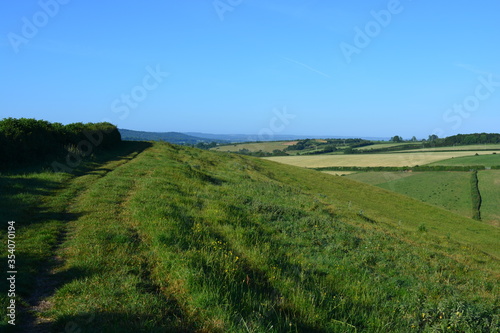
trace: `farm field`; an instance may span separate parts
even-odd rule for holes
[[[442,160],[437,162],[430,163],[430,165],[437,165],[456,166],[467,165],[465,166],[474,165],[480,165],[488,167],[495,166],[500,166],[500,153],[496,154],[480,154],[477,156],[474,155],[470,156],[459,157],[451,159]]]
[[[31,267],[30,274],[18,275],[19,303],[44,304],[20,313],[18,320],[24,323],[25,331],[47,330],[61,332],[69,327],[78,332],[371,332],[439,331],[443,327],[460,332],[495,332],[499,326],[500,229],[463,217],[399,194],[341,177],[246,156],[213,152],[162,143],[126,143],[115,155],[93,163],[75,175],[43,172],[1,174],[0,185],[10,191],[1,193],[0,206],[3,220],[16,219],[19,267]],[[6,294],[0,294],[1,306],[6,307]],[[0,330],[7,329],[6,320],[2,318]],[[0,287],[6,288],[6,280],[1,280]]]
[[[489,222],[498,227],[500,227],[500,170],[486,170],[478,172],[479,188],[482,197],[481,214],[482,219]]]
[[[396,167],[422,165],[458,157],[475,155],[475,152],[459,151],[454,152],[442,152],[434,153],[430,152],[426,153],[392,153],[380,154],[326,155],[300,156],[289,156],[267,157],[265,159],[286,164],[308,168],[312,168],[340,166],[354,166],[365,167],[392,166]],[[491,154],[494,151],[485,151],[478,154],[481,156]]]
[[[407,150],[407,152],[416,152],[431,151],[429,152],[436,151],[451,151],[456,150],[460,151],[491,150],[500,150],[500,144],[480,144],[476,145],[472,145],[452,146],[443,147],[425,148],[411,150]]]
[[[376,185],[385,183],[403,178],[409,177],[414,175],[414,173],[404,172],[352,172],[347,178],[362,182],[368,184],[372,185]]]
[[[376,185],[382,188],[409,196],[427,203],[442,207],[448,210],[466,217],[472,217],[471,204],[471,191],[470,178],[471,176],[469,172],[427,172],[399,173],[403,175],[393,173],[376,172],[380,175]],[[372,171],[364,174],[359,174],[348,176],[348,178],[359,180],[373,180],[378,176],[372,175]],[[385,181],[381,179],[386,177]]]

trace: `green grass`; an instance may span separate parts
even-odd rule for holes
[[[405,173],[373,173],[373,176],[371,172],[366,175],[359,174],[346,177],[362,181],[373,179],[379,187],[409,196],[430,204],[442,207],[463,216],[472,217],[470,193],[470,173],[466,172],[427,172]],[[384,183],[382,177],[387,177]]]
[[[498,246],[499,229],[382,189],[318,172],[243,156],[211,152],[159,143],[132,158],[119,158],[79,177],[59,180],[62,189],[40,195],[49,203],[60,199],[67,188],[81,189],[71,196],[64,212],[73,218],[63,222],[67,235],[55,252],[65,260],[55,273],[63,282],[47,300],[52,306],[40,315],[48,320],[55,331],[62,331],[70,325],[82,332],[165,332],[404,332],[409,331],[498,332],[500,253]]]
[[[478,174],[479,184],[479,188],[481,195],[482,200],[481,209],[481,213],[482,219],[489,222],[498,227],[500,227],[500,170],[487,170],[483,171],[479,171]]]
[[[353,173],[348,175],[348,178],[368,184],[372,185],[376,185],[393,181],[403,178],[409,177],[414,175],[414,173],[406,172],[359,172]]]
[[[431,165],[436,165],[457,166],[466,166],[477,165],[489,167],[496,166],[500,165],[500,154],[491,154],[477,153],[480,155],[467,156],[461,157],[457,157],[436,162],[428,164]]]
[[[452,146],[440,147],[428,148],[424,148],[412,150],[409,151],[411,152],[432,151],[472,151],[493,150],[500,150],[500,144],[479,144],[475,145],[470,145]]]

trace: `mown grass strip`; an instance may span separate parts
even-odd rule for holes
[[[149,277],[150,269],[141,238],[124,209],[130,197],[134,195],[136,177],[147,177],[148,171],[140,162],[140,158],[113,170],[97,181],[84,193],[78,199],[70,210],[80,217],[69,224],[68,240],[63,243],[60,254],[65,260],[65,265],[57,272],[65,283],[50,300],[55,306],[45,315],[53,320],[55,328],[62,329],[69,324],[74,325],[82,332],[106,331],[111,332],[139,331],[143,330],[182,331],[191,325],[183,321],[174,301],[165,298]]]

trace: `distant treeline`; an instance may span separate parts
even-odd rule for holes
[[[394,151],[411,150],[421,148],[447,147],[451,147],[459,145],[492,144],[500,143],[500,134],[494,133],[475,133],[473,134],[460,134],[444,138],[439,138],[431,136],[433,140],[425,140],[417,144],[413,143],[387,147],[382,147],[374,149],[367,149],[363,150],[353,149],[359,147],[359,146],[352,145],[343,151],[347,154],[363,154],[389,152]]]
[[[473,134],[460,134],[444,138],[443,140],[444,144],[449,146],[454,145],[461,145],[484,144],[491,144],[500,143],[500,134],[496,133],[475,133]]]
[[[49,158],[54,158],[69,151],[74,153],[79,152],[84,156],[90,155],[93,152],[100,149],[107,149],[111,148],[121,141],[121,137],[117,127],[107,122],[97,123],[75,123],[64,125],[57,123],[51,123],[47,121],[23,118],[18,119],[12,118],[6,118],[0,121],[0,168],[45,161]]]

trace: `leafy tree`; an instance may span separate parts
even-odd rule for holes
[[[431,135],[429,135],[428,140],[428,141],[432,142],[437,140],[439,137],[437,135],[433,134]]]
[[[403,140],[401,136],[395,135],[397,136],[393,136],[390,140],[390,141],[395,142],[402,142]]]

